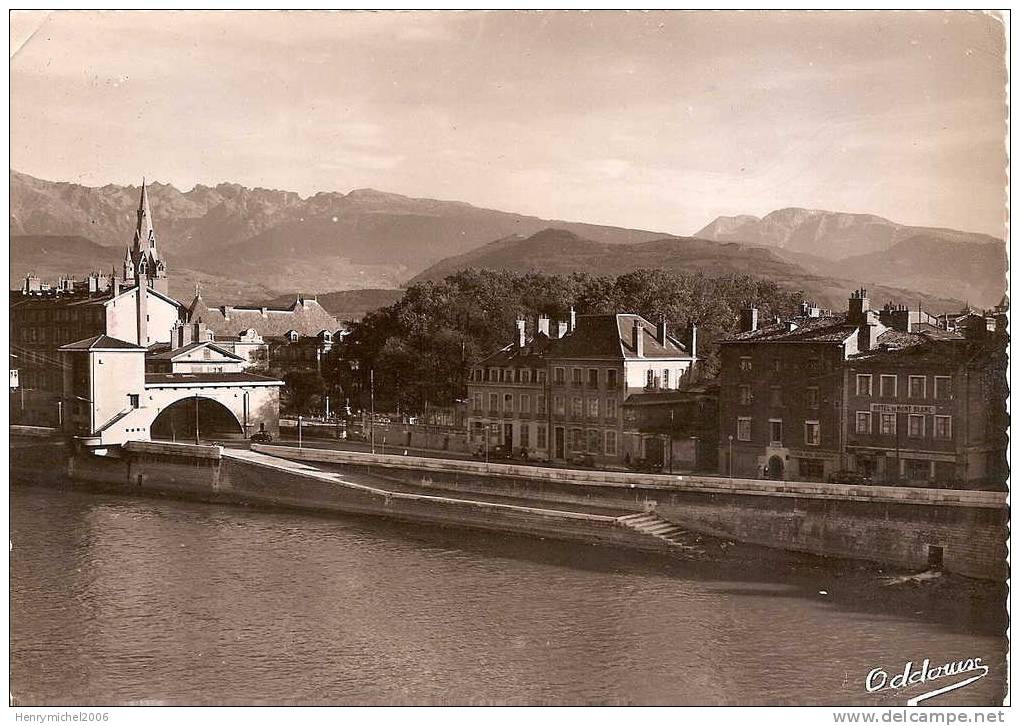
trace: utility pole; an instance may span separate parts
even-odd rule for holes
[[[729,435],[728,438],[729,445],[728,468],[728,475],[731,480],[733,476],[733,435]]]
[[[196,392],[195,397],[195,444],[198,445],[200,444],[199,424],[199,396]]]
[[[302,448],[302,417],[299,413],[297,420],[298,445],[299,448]]]
[[[375,454],[375,434],[374,430],[375,418],[374,380],[374,367],[370,371],[370,406],[371,410],[370,429],[371,449],[371,453]]]

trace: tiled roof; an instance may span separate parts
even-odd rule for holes
[[[743,343],[776,342],[841,342],[857,330],[857,326],[846,322],[846,314],[840,315],[817,317],[795,317],[759,327],[757,330],[738,333],[726,338],[722,343],[738,342]]]
[[[145,373],[145,385],[176,384],[232,383],[270,384],[283,385],[282,381],[274,378],[255,374],[240,373]]]
[[[146,349],[133,343],[121,340],[104,334],[100,334],[86,339],[61,346],[58,350],[132,350],[145,351]]]
[[[189,306],[189,322],[203,321],[216,335],[235,335],[248,329],[254,329],[264,337],[283,335],[293,329],[303,336],[316,336],[321,330],[335,331],[343,329],[343,325],[316,301],[296,299],[288,308],[268,308],[222,306],[217,308],[209,308],[198,295]]]
[[[197,341],[176,349],[169,349],[153,354],[150,352],[149,358],[157,360],[173,360],[198,348],[207,347],[216,351],[225,357],[231,358],[238,361],[243,361],[244,359],[208,341]]]
[[[632,343],[632,331],[635,321],[644,339],[643,359],[685,358],[689,356],[687,347],[668,333],[664,343],[660,343],[656,336],[656,327],[640,316],[632,314],[578,315],[575,329],[562,338],[552,339],[541,333],[527,341],[523,349],[512,345],[505,347],[481,361],[478,365],[517,366],[544,366],[547,358],[612,359],[617,360],[638,358]]]

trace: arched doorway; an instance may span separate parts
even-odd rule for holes
[[[192,442],[196,442],[196,426],[199,441],[208,442],[226,439],[244,439],[243,429],[236,417],[226,406],[213,399],[202,397],[188,397],[175,402],[161,411],[152,424],[149,436],[154,440],[162,440]]]
[[[784,477],[784,463],[783,458],[777,455],[773,455],[768,462],[768,478],[775,480],[782,480]]]

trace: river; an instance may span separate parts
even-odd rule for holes
[[[766,554],[707,562],[522,537],[411,525],[370,518],[332,517],[157,499],[140,499],[74,490],[16,486],[11,488],[11,690],[18,705],[225,704],[726,704],[901,705],[924,688],[866,694],[863,680],[873,667],[901,673],[905,661],[941,663],[979,656],[992,670],[979,682],[931,701],[932,705],[998,705],[1006,688],[1003,588],[948,578],[923,585],[882,586],[877,568]]]

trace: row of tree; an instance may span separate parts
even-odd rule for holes
[[[465,397],[468,372],[474,363],[510,343],[517,318],[527,319],[530,334],[539,313],[563,321],[572,306],[578,314],[632,312],[653,321],[662,316],[675,329],[695,321],[699,327],[700,376],[712,378],[718,370],[718,341],[737,330],[740,309],[755,303],[763,319],[792,313],[800,303],[803,293],[787,291],[770,281],[747,276],[708,277],[702,274],[643,269],[613,278],[579,273],[565,276],[472,270],[461,271],[438,282],[427,282],[410,287],[396,304],[368,313],[337,348],[326,377],[353,406],[368,407],[370,391],[374,387],[377,409],[421,412],[427,406],[448,406]]]

